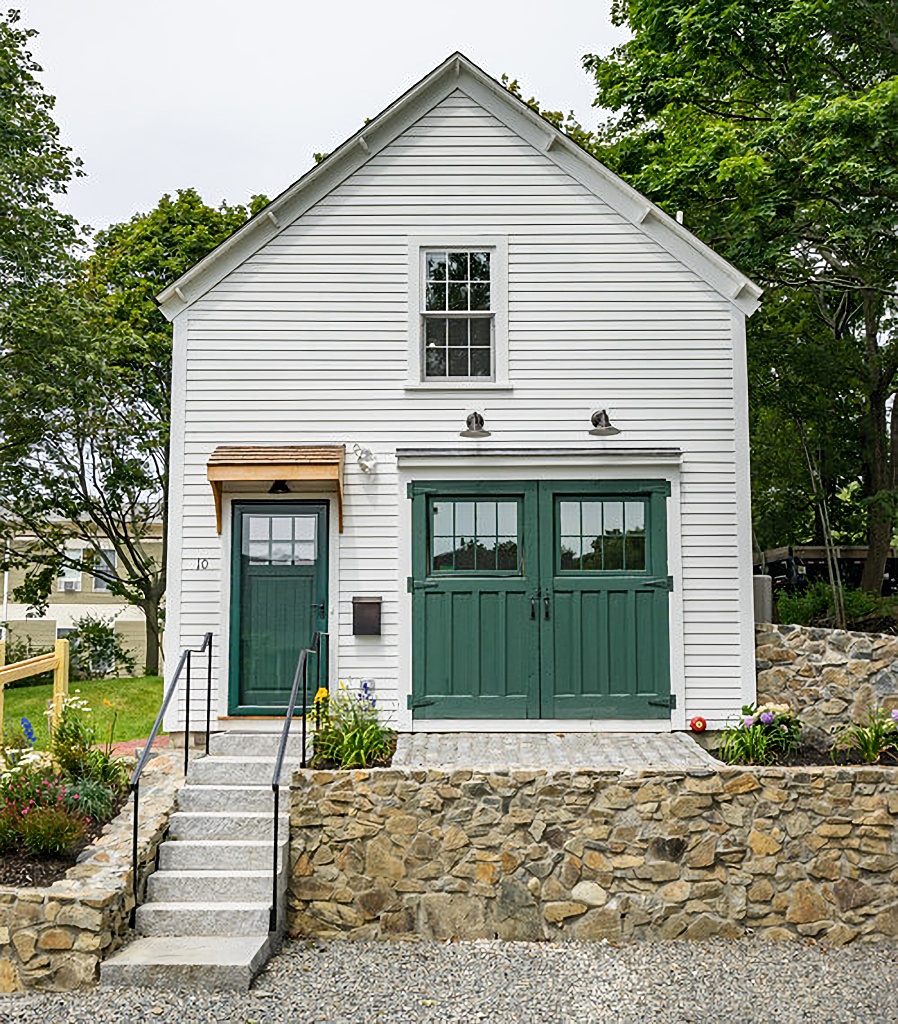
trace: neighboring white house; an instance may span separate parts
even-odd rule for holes
[[[719,725],[754,694],[745,318],[758,307],[759,288],[458,53],[453,55],[160,295],[161,308],[174,323],[172,502],[166,665],[212,630],[218,726],[262,727],[283,709],[299,651],[318,629],[330,634],[329,679],[368,679],[403,729],[682,729],[693,714]],[[183,729],[183,703],[174,706],[167,727]]]

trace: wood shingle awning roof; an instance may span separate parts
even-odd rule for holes
[[[277,481],[310,483],[336,487],[339,529],[343,531],[343,473],[345,454],[345,445],[310,445],[254,446],[231,445],[217,447],[210,456],[207,465],[207,477],[212,487],[215,504],[217,531],[222,532],[222,492],[224,484],[238,482],[273,483]]]

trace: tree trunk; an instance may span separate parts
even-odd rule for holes
[[[159,675],[160,663],[160,632],[158,599],[152,600],[147,601],[143,608],[146,626],[146,675]]]
[[[868,492],[867,555],[861,581],[861,589],[881,596],[883,578],[894,527],[894,493],[896,478],[896,458],[898,454],[898,419],[893,401],[890,424],[887,428],[887,403],[891,388],[892,367],[883,367],[878,342],[878,318],[876,314],[876,299],[867,293],[864,297],[865,325],[865,339],[872,384],[868,398]]]

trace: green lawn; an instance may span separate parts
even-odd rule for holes
[[[70,682],[70,693],[80,689],[79,696],[88,702],[95,712],[98,736],[101,741],[105,739],[113,714],[117,712],[113,740],[122,741],[148,737],[162,701],[162,680],[158,677],[136,677]],[[45,747],[47,736],[47,720],[44,712],[52,695],[52,684],[6,689],[4,696],[4,719],[6,724],[17,723],[22,716],[29,719],[38,738],[38,744]],[[105,704],[104,699],[113,704],[112,708]]]

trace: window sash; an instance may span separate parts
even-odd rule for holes
[[[496,313],[495,304],[496,290],[495,273],[497,252],[492,246],[436,246],[425,246],[420,250],[421,268],[419,303],[420,319],[420,380],[434,382],[473,382],[490,383],[496,381]],[[489,309],[427,309],[427,302],[429,278],[428,261],[430,256],[445,255],[448,261],[453,253],[489,253],[488,277],[472,278],[470,267],[464,282],[468,287],[478,284],[487,284],[489,289]],[[428,342],[428,322],[441,321],[464,321],[483,320],[489,322],[489,345],[473,345],[470,328],[465,344],[452,344],[447,332],[444,344],[433,345]],[[488,373],[471,373],[474,351],[481,353],[488,352]],[[429,372],[427,351],[443,351],[443,372]],[[463,352],[467,373],[451,372],[453,360],[451,354],[453,350],[457,353]],[[456,366],[460,357],[456,355]],[[451,283],[447,275],[446,282]]]

